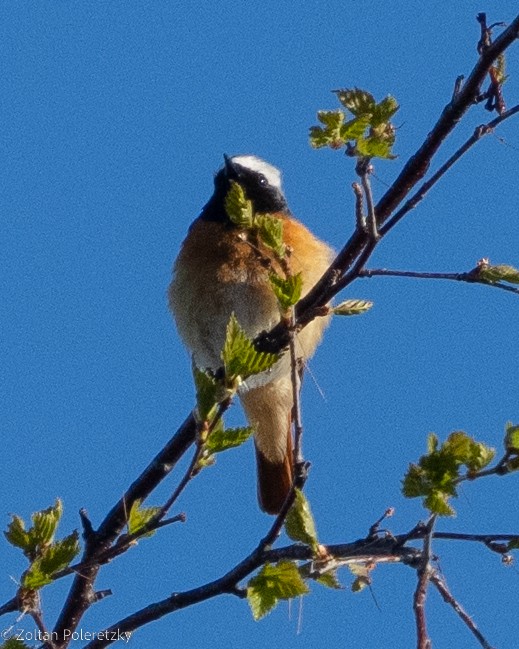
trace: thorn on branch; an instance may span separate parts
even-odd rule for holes
[[[159,521],[156,525],[154,529],[158,529],[171,524],[178,522],[182,523],[186,522],[187,518],[186,514],[182,512],[182,513],[166,519]]]
[[[81,508],[79,512],[80,517],[83,530],[83,538],[87,546],[93,543],[96,539],[96,534],[85,508]]]
[[[454,102],[458,97],[461,91],[464,79],[464,75],[459,75],[456,79],[453,91],[453,93],[451,101]]]
[[[477,46],[477,52],[481,55],[489,48],[492,42],[491,37],[491,29],[487,25],[487,18],[486,13],[482,12],[477,14],[476,18],[480,25],[481,30],[481,34]]]
[[[369,529],[368,538],[373,538],[377,536],[380,530],[380,525],[384,520],[393,516],[395,511],[394,507],[389,507],[378,520],[373,523]]]
[[[308,476],[311,465],[310,461],[303,461],[301,462],[296,462],[295,466],[294,477],[294,486],[299,489],[302,489],[308,478]]]
[[[501,116],[506,110],[506,106],[502,92],[502,86],[505,80],[504,67],[504,55],[501,55],[489,69],[490,84],[486,92],[479,94],[476,99],[477,103],[486,100],[485,109],[491,112],[495,110]],[[487,27],[486,13],[479,13],[476,18],[480,24],[481,30],[481,35],[477,47],[478,52],[480,56],[484,54],[492,44],[492,30],[498,26],[507,26],[502,22],[497,22]]]
[[[113,595],[112,590],[108,589],[104,589],[106,590],[100,590],[93,593],[91,600],[92,603],[96,603],[100,601],[106,597]]]

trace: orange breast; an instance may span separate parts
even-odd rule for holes
[[[249,336],[253,337],[262,331],[272,328],[279,320],[280,315],[277,303],[269,284],[267,268],[251,245],[242,239],[238,230],[221,223],[197,219],[190,228],[174,267],[174,277],[169,290],[170,305],[181,337],[193,353],[197,366],[215,369],[221,365],[220,352],[224,343],[226,326],[233,311],[238,320]],[[332,252],[327,245],[317,239],[299,222],[282,214],[275,214],[284,222],[284,242],[292,248],[290,263],[294,273],[303,272],[303,289],[306,293],[320,277],[331,261]],[[305,358],[311,355],[319,339],[324,322],[313,328],[315,335],[311,337],[312,325],[303,330],[301,336],[307,339],[303,351]]]

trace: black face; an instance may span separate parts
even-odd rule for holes
[[[278,188],[271,185],[263,174],[233,162],[232,159],[226,158],[226,164],[217,174],[215,178],[215,190],[213,195],[202,211],[201,218],[220,221],[227,220],[224,205],[225,197],[230,187],[230,180],[238,182],[243,188],[248,199],[252,201],[255,213],[271,213],[283,211],[288,211],[286,200],[282,193]]]

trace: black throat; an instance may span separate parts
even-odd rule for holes
[[[289,213],[288,207],[285,197],[279,189],[270,185],[261,184],[258,174],[250,170],[242,168],[238,176],[231,178],[225,168],[220,170],[215,177],[215,189],[212,196],[203,208],[199,218],[204,220],[230,223],[225,208],[225,198],[230,188],[230,181],[234,180],[240,183],[244,190],[248,199],[252,201],[254,212],[263,214],[281,212]]]

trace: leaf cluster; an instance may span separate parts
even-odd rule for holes
[[[231,179],[230,188],[225,198],[225,210],[230,221],[239,228],[257,235],[261,243],[279,259],[284,257],[286,252],[286,247],[283,241],[283,224],[282,220],[269,214],[255,213],[252,202],[247,197],[244,188],[237,182]]]
[[[502,282],[502,281],[514,284],[519,284],[519,270],[510,265],[497,265],[493,266],[486,264],[478,268],[478,277],[482,280],[491,283]]]
[[[418,464],[411,464],[403,481],[403,493],[407,498],[423,497],[424,506],[432,513],[442,516],[455,516],[455,511],[449,502],[450,497],[457,497],[457,485],[460,480],[462,468],[466,468],[469,478],[481,470],[491,462],[495,455],[495,450],[473,439],[463,431],[452,432],[442,445],[435,434],[430,434],[428,440],[428,452],[419,459]]]
[[[397,157],[391,152],[395,141],[395,128],[391,120],[400,107],[395,99],[389,95],[377,103],[372,94],[364,90],[356,88],[334,91],[345,110],[319,111],[316,116],[323,126],[311,126],[310,131],[310,142],[312,147],[316,148],[329,147],[333,149],[346,148],[347,154],[361,158],[372,158],[393,159]]]
[[[226,331],[226,336],[221,355],[224,369],[224,377],[216,378],[211,372],[193,368],[196,390],[197,407],[196,408],[197,418],[201,427],[200,435],[202,444],[196,469],[214,464],[216,454],[243,444],[254,432],[252,427],[225,428],[221,416],[219,408],[220,404],[234,395],[241,382],[251,376],[268,370],[278,361],[279,355],[258,351],[239,323],[234,313],[232,313]]]
[[[67,567],[80,550],[78,533],[76,530],[61,540],[54,540],[55,535],[63,512],[62,503],[58,498],[54,505],[32,515],[32,526],[26,530],[24,519],[16,515],[12,515],[10,524],[4,534],[10,544],[21,549],[30,562],[28,569],[24,573],[21,580],[21,587],[30,590],[36,590],[53,581],[53,575]]]
[[[305,579],[310,577],[324,586],[334,589],[342,588],[333,570],[313,575],[299,567],[296,562],[284,560],[274,564],[267,563],[255,577],[251,578],[247,586],[247,598],[253,614],[254,619],[258,620],[273,610],[280,600],[290,599],[310,593]],[[294,501],[285,519],[285,529],[289,538],[297,542],[301,542],[311,548],[314,556],[319,557],[320,547],[318,542],[315,523],[311,511],[309,503],[302,491],[296,488],[294,492]]]

